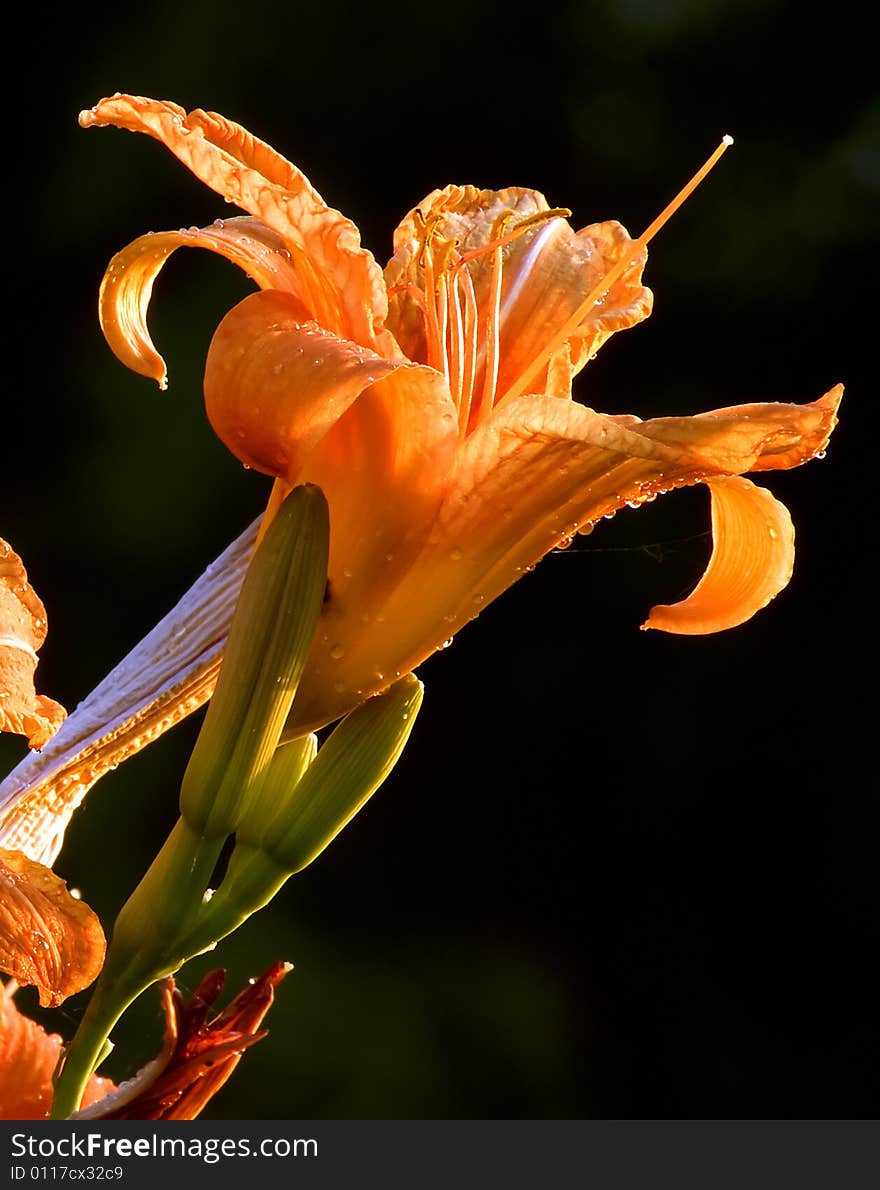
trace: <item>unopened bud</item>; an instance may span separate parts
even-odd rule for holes
[[[215,692],[182,783],[180,805],[184,818],[201,836],[229,835],[236,830],[247,794],[274,754],[305,664],[326,589],[330,518],[322,491],[314,485],[303,485],[290,492],[272,521],[249,566],[234,615]]]

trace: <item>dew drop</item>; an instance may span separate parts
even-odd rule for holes
[[[329,656],[335,660],[341,660],[345,655],[345,648],[340,644],[334,644],[329,651]]]
[[[463,550],[459,547],[453,547],[450,552],[450,559],[454,561],[462,560],[463,555]]]

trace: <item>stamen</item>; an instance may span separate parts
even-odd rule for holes
[[[613,286],[635,258],[704,179],[734,140],[731,136],[725,135],[716,149],[702,166],[642,234],[627,247],[615,265],[602,277],[550,341],[541,353],[524,371],[506,393],[506,398],[521,395],[559,347],[572,336],[597,301]]]
[[[551,208],[525,217],[514,225],[510,232],[504,235],[499,234],[510,218],[516,213],[512,210],[504,211],[495,221],[487,243],[464,254],[459,259],[456,267],[459,268],[470,261],[495,249],[504,247],[530,228],[554,218],[569,218],[573,212],[567,208]]]
[[[444,278],[449,288],[448,300],[449,318],[449,386],[454,400],[460,402],[464,356],[464,327],[459,278],[456,272]]]
[[[438,371],[446,372],[444,364],[445,353],[440,337],[436,303],[436,285],[431,248],[427,237],[422,250],[425,288],[426,331],[428,354],[427,361],[429,366]]]
[[[477,424],[486,419],[493,406],[498,377],[500,349],[499,320],[502,276],[502,249],[500,245],[496,245],[494,252],[485,331],[486,357],[484,367],[482,392],[477,413]]]
[[[463,291],[464,337],[465,347],[460,388],[459,419],[460,435],[465,436],[468,426],[476,373],[477,355],[478,309],[473,282],[469,271],[465,269],[455,273],[455,283],[460,285]]]
[[[441,271],[440,279],[435,296],[436,305],[437,333],[441,354],[441,369],[448,384],[450,380],[447,345],[448,304],[447,295],[447,278]]]

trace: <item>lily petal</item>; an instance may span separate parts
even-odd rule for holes
[[[823,450],[834,424],[839,387],[813,404],[750,406],[742,419],[729,409],[722,414],[641,422],[635,418],[609,418],[579,405],[549,397],[512,398],[497,408],[488,422],[470,435],[458,451],[456,472],[425,546],[366,634],[353,617],[337,622],[337,650],[345,654],[335,665],[317,641],[300,687],[289,730],[299,733],[330,714],[335,718],[354,699],[356,690],[367,694],[378,687],[374,673],[412,669],[554,547],[627,505],[645,501],[668,489],[750,469],[772,460],[785,468]]]
[[[706,481],[712,496],[713,552],[704,576],[690,595],[678,604],[654,606],[642,628],[655,628],[671,633],[697,635],[724,630],[740,625],[762,608],[786,586],[792,574],[794,559],[794,527],[787,509],[767,491],[741,476],[724,476]]]
[[[315,449],[304,470],[303,479],[321,486],[331,506],[330,588],[317,635],[334,649],[338,621],[356,614],[362,625],[381,612],[383,603],[421,550],[442,501],[457,442],[457,416],[444,378],[429,368],[415,365],[400,367],[369,386]]]
[[[688,454],[696,449],[707,464],[707,475],[716,472],[739,473],[743,471],[787,470],[807,462],[825,449],[837,421],[837,413],[844,390],[842,384],[837,384],[816,401],[803,405],[780,403],[754,403],[720,409],[688,417],[660,418],[642,421],[630,417],[619,419],[624,425],[637,426],[639,434]]]
[[[0,539],[0,730],[26,735],[31,748],[42,749],[66,717],[66,710],[58,703],[48,697],[35,694],[34,673],[38,662],[37,651],[46,638],[46,613],[43,604],[27,580],[27,575],[21,559],[4,540]]]
[[[246,297],[223,318],[213,338],[207,358],[204,386],[208,416],[217,435],[242,462],[295,484],[311,450],[369,385],[402,366],[323,329],[311,321],[303,322],[300,303],[290,294],[266,291]]]
[[[146,317],[155,279],[170,255],[179,247],[202,247],[223,256],[239,266],[263,289],[280,289],[296,297],[299,291],[297,276],[291,262],[290,254],[281,237],[251,217],[238,217],[224,221],[217,220],[211,227],[148,234],[137,239],[112,258],[102,281],[99,299],[99,319],[107,342],[119,360],[137,373],[156,380],[162,388],[166,387],[167,377],[165,362],[155,348],[147,328]],[[306,307],[300,304],[300,318],[305,321],[309,316]]]
[[[218,114],[198,109],[188,114],[176,103],[117,93],[79,115],[82,127],[113,125],[149,135],[166,146],[192,172],[221,196],[245,209],[282,238],[291,253],[303,297],[313,318],[329,330],[370,348],[387,343],[382,330],[388,306],[382,274],[371,253],[362,248],[356,226],[327,205],[300,170],[244,128]]]
[[[49,869],[16,851],[0,850],[0,968],[13,976],[18,983],[37,985],[42,1006],[57,1006],[68,996],[88,986],[97,977],[104,960],[105,940],[98,918],[86,904],[69,893],[65,883]]]
[[[263,292],[246,298],[225,317],[212,341],[206,366],[205,391],[209,419],[218,435],[242,462],[292,484],[307,481],[321,486],[332,507],[329,593],[318,632],[335,649],[335,622],[341,616],[356,614],[365,624],[418,552],[441,503],[457,440],[457,414],[443,376],[425,366],[393,362],[321,330],[313,323],[300,324],[287,294]]]
[[[0,1120],[34,1120],[47,1118],[53,1095],[52,1076],[60,1056],[63,1042],[59,1035],[46,1033],[39,1025],[18,1011],[12,994],[15,987],[14,983],[0,986]],[[103,1097],[114,1087],[109,1079],[91,1076],[82,1102],[86,1106]]]

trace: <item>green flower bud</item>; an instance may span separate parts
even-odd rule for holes
[[[369,699],[343,719],[326,742],[321,746],[315,759],[303,776],[290,803],[279,808],[264,834],[263,848],[269,856],[292,873],[300,871],[314,860],[366,802],[392,770],[408,739],[423,698],[424,686],[412,673],[398,680],[387,692]]]
[[[248,568],[234,615],[215,692],[182,783],[180,809],[188,824],[202,837],[226,836],[236,831],[248,794],[273,757],[300,679],[322,605],[326,585],[329,530],[328,510],[322,491],[313,485],[302,485],[290,493],[273,519]]]

